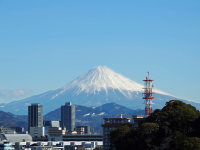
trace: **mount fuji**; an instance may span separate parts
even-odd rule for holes
[[[46,92],[41,94],[26,98],[25,99],[12,102],[5,104],[1,104],[0,110],[11,112],[15,114],[19,114],[21,115],[27,114],[27,106],[31,103],[39,103],[43,105],[43,109],[45,114],[49,112],[58,108],[66,102],[69,101],[73,103],[71,104],[90,106],[100,106],[100,105],[113,102],[127,107],[133,109],[144,109],[144,102],[142,99],[143,85],[137,83],[115,72],[109,68],[105,66],[99,66],[90,70],[86,73],[80,76],[71,82],[62,87],[52,90]],[[153,101],[154,104],[152,109],[161,108],[164,106],[166,102],[172,99],[177,99],[182,100],[169,94],[154,88],[154,95],[155,99]],[[191,101],[183,100],[184,102],[189,103],[195,106],[199,109],[200,108],[200,104]]]

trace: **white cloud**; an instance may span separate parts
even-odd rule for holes
[[[32,95],[33,91],[29,89],[20,89],[10,90],[4,89],[0,89],[0,103],[5,103],[10,102],[14,100],[18,100],[19,99],[27,97],[25,96],[30,96],[31,93]]]

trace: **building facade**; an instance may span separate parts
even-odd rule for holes
[[[91,134],[90,130],[90,126],[76,126],[77,135],[78,134],[87,134],[85,135],[90,134]]]
[[[66,141],[89,141],[98,142],[102,142],[103,136],[101,135],[79,135],[75,134],[77,135],[71,135],[67,134],[62,136],[64,138],[61,140]]]
[[[110,135],[111,131],[115,130],[124,125],[125,124],[130,123],[131,118],[104,118],[104,124],[102,125],[103,129],[103,149],[105,150],[109,150],[111,145],[110,140]]]
[[[45,136],[45,128],[43,127],[30,127],[30,135],[33,137],[38,137]]]
[[[76,126],[75,132],[76,130],[77,134],[84,135],[85,129],[84,131],[84,127],[80,126]]]
[[[138,128],[140,124],[144,122],[145,116],[143,115],[135,115],[134,117],[133,115],[134,127],[134,128]]]
[[[12,144],[11,142],[6,142],[1,144],[0,145],[0,150],[14,150],[15,149]]]
[[[32,128],[31,132],[32,131],[36,130],[33,128],[38,128],[36,129],[40,128],[43,129],[43,106],[38,103],[33,103],[35,104],[30,104],[32,105],[28,106],[28,130],[30,134],[30,128]],[[42,133],[38,135],[44,134]],[[41,131],[43,132],[42,129]]]
[[[61,106],[61,126],[64,130],[64,128],[68,131],[73,131],[75,128],[75,106],[74,106],[69,102],[65,103],[67,104]]]
[[[48,130],[48,140],[51,141],[62,141],[62,135],[65,135],[66,133],[66,132],[64,129],[63,131],[61,127],[49,127]]]
[[[43,122],[45,129],[45,134],[48,134],[48,129],[51,127],[60,127],[60,121],[52,121],[48,120],[50,121],[44,121],[44,124]]]

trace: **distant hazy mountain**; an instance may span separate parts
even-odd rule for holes
[[[2,104],[0,110],[8,111],[17,114],[27,114],[27,106],[31,103],[41,103],[44,107],[44,113],[47,113],[58,108],[66,102],[71,100],[72,104],[88,106],[99,106],[103,104],[113,102],[127,107],[133,109],[144,109],[144,102],[142,99],[143,85],[137,83],[115,72],[107,67],[103,66],[99,66],[95,68],[80,76],[68,84],[63,87],[48,91],[39,95],[36,95],[22,100],[16,101],[6,104]],[[157,89],[154,89],[155,97],[153,108],[162,108],[166,102],[172,99],[179,99]],[[192,104],[198,108],[200,108],[200,104],[189,101],[184,102]]]
[[[144,111],[139,109],[135,110],[130,109],[126,107],[119,105],[115,103],[108,103],[101,106],[95,107],[90,107],[78,105],[75,105],[76,115],[76,119],[84,121],[83,117],[84,118],[95,117],[101,117],[99,116],[106,117],[119,117],[120,113],[121,114],[125,117],[132,117],[132,115],[140,115],[144,114]],[[44,120],[60,120],[60,116],[61,112],[60,113],[60,108],[57,109],[48,113],[44,116]]]
[[[123,115],[123,117],[128,117],[132,118],[132,115],[139,115],[144,114],[144,111],[142,110],[133,110],[123,106],[119,105],[115,103],[108,103],[98,107],[88,107],[84,106],[76,105],[75,109],[76,111],[76,125],[89,125],[91,128],[92,132],[96,132],[101,133],[102,128],[101,127],[102,123],[103,125],[103,118],[114,117],[119,117],[119,113]],[[27,129],[27,125],[28,119],[27,121],[27,116],[24,116],[14,115],[11,113],[0,111],[0,126],[9,127],[17,126],[24,127]],[[60,120],[60,108],[59,108],[55,110],[51,112],[50,112],[44,116],[44,120]]]
[[[103,118],[115,117],[119,117],[120,113],[121,115],[122,113],[123,117],[127,117],[132,118],[132,115],[143,115],[145,111],[141,110],[133,110],[123,106],[119,105],[115,103],[108,103],[98,107],[89,107],[77,105],[75,106],[76,114],[76,125],[89,125],[91,128],[93,132],[97,132],[100,133],[102,129],[101,126],[103,123]],[[55,110],[51,112],[50,112],[44,116],[44,120],[60,120],[60,108],[59,108]]]
[[[19,127],[23,127],[27,128],[27,116],[23,116],[15,115],[11,113],[0,111],[0,126],[9,127],[14,127],[18,126]]]

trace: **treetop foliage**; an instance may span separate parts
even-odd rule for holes
[[[200,121],[200,113],[194,106],[190,105],[178,100],[172,100],[167,102],[165,106],[160,110],[155,110],[149,117],[145,118],[144,122],[140,124],[138,128],[136,129],[130,126],[124,126],[116,130],[111,133],[111,138],[112,148],[116,148],[117,150],[124,149],[146,150],[152,149],[157,150],[168,150],[166,149],[175,150],[180,150],[178,149],[187,150],[193,150],[200,149],[200,128],[198,128]]]

